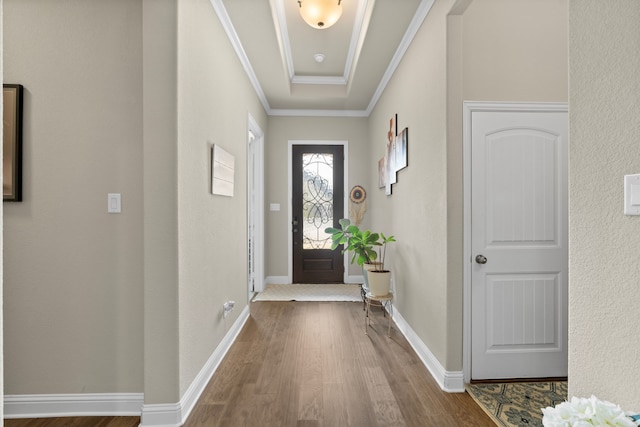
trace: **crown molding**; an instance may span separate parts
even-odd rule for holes
[[[265,110],[268,113],[271,109],[265,94],[250,63],[245,51],[232,23],[224,5],[221,0],[209,0],[224,29],[253,87]]]
[[[298,84],[321,85],[346,85],[347,81],[344,77],[330,76],[294,76],[291,82],[293,84]]]
[[[279,116],[302,117],[368,117],[369,113],[365,110],[319,110],[297,109],[273,109],[269,112],[269,116]]]
[[[366,110],[370,115],[396,70],[410,45],[432,7],[435,0],[422,0],[399,46],[381,80]]]
[[[245,51],[233,26],[229,16],[221,0],[210,0],[215,12],[219,19],[250,81],[268,116],[332,117],[368,117],[372,112],[407,50],[432,7],[435,0],[422,0],[400,44],[370,101],[366,110],[316,110],[294,109],[272,109],[249,61]],[[343,76],[345,83],[335,78],[313,76],[307,77],[293,76],[292,61],[287,60],[291,80],[295,79],[306,84],[344,84],[349,80]],[[276,7],[275,14],[280,26],[285,21],[282,0],[272,0]],[[370,0],[361,0],[357,20],[364,21],[366,6]],[[279,33],[283,43],[288,43],[288,34]],[[333,83],[322,82],[318,83],[316,79],[327,79]],[[362,32],[362,21],[358,30]],[[290,56],[290,49],[284,49],[289,51]]]

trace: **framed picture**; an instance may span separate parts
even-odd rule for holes
[[[387,178],[388,184],[395,184],[397,181],[396,171],[395,150],[397,131],[397,114],[395,114],[390,118],[389,129],[387,135],[387,141],[385,159],[386,157]],[[387,191],[387,195],[391,194]]]
[[[3,101],[4,105],[3,120],[3,201],[22,201],[22,132],[23,110],[23,86],[15,84],[3,84]]]
[[[390,184],[394,184],[397,183],[397,176],[396,171],[397,173],[395,154],[395,150],[396,142],[394,137],[394,141],[388,144],[386,153],[385,158],[386,156],[387,175],[387,179]]]
[[[211,187],[212,194],[224,196],[233,197],[234,193],[234,183],[235,161],[234,156],[223,149],[220,145],[214,144],[211,150],[211,162],[212,166]]]
[[[408,128],[404,128],[396,137],[395,152],[395,160],[396,172],[408,166],[407,156],[408,136]]]
[[[386,186],[386,164],[385,157],[382,157],[378,162],[378,182],[379,188],[385,188]]]

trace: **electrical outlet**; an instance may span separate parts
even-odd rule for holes
[[[234,309],[235,303],[235,301],[228,301],[223,304],[223,318],[226,318],[230,312]]]

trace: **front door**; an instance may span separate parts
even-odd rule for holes
[[[323,231],[328,227],[339,227],[338,222],[344,210],[344,158],[342,145],[292,145],[292,209],[293,263],[293,283],[342,283],[344,274],[344,257],[339,250],[330,250],[331,238]]]
[[[563,377],[567,375],[567,268],[568,261],[567,240],[567,172],[568,120],[566,112],[474,111],[471,116],[471,254],[471,326],[472,332],[471,379]]]

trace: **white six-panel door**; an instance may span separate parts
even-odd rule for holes
[[[567,170],[568,125],[566,112],[535,112],[473,111],[471,118],[471,379],[562,377],[567,375]]]

